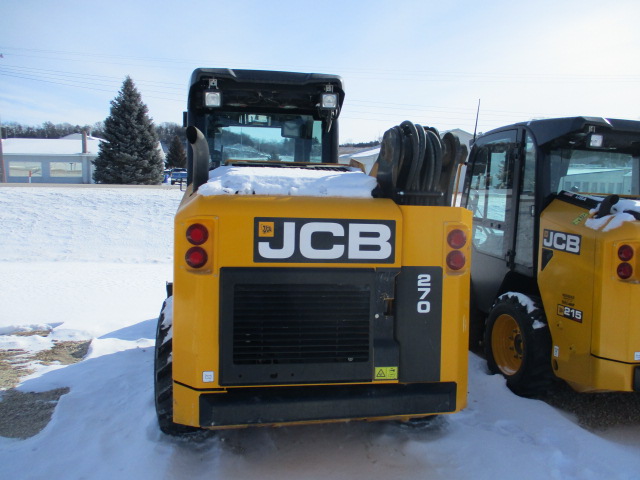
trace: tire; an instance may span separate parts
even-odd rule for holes
[[[515,393],[522,396],[531,396],[543,393],[552,385],[554,377],[551,367],[551,337],[540,299],[510,292],[500,296],[492,308],[487,319],[484,336],[484,349],[489,370],[493,373],[498,373],[504,375],[508,387]]]
[[[166,434],[176,436],[182,436],[200,431],[200,429],[194,427],[177,424],[173,422],[173,389],[172,366],[172,324],[169,322],[165,322],[165,310],[172,305],[170,296],[164,303],[158,320],[156,332],[156,340],[154,362],[154,392],[156,412],[160,430]]]

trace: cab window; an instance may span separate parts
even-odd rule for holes
[[[506,224],[509,220],[509,213],[513,190],[513,157],[512,153],[516,138],[516,130],[499,133],[485,137],[476,152],[472,167],[472,174],[466,187],[467,197],[467,206],[473,213],[473,244],[478,251],[502,258],[506,252]]]

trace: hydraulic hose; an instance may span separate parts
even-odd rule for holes
[[[425,127],[405,120],[399,125],[387,130],[383,136],[380,152],[377,162],[377,178],[379,187],[376,194],[378,197],[391,198],[399,204],[414,205],[449,205],[451,199],[452,175],[458,164],[466,159],[466,147],[462,146],[457,136],[449,132],[441,139],[438,130],[432,127]]]

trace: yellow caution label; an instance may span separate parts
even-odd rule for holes
[[[588,217],[588,213],[584,212],[574,219],[572,223],[575,225],[577,225],[581,223],[582,221],[583,220]]]
[[[398,367],[375,367],[374,380],[378,381],[387,380],[397,380],[398,376]]]

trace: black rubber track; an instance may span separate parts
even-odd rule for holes
[[[165,310],[167,302],[165,300],[158,320],[156,334],[156,340],[154,360],[154,392],[156,411],[159,426],[162,432],[169,435],[180,436],[200,431],[200,429],[188,426],[180,425],[173,422],[173,392],[172,361],[171,357],[172,349],[172,339],[165,341],[172,330],[172,325],[163,325],[165,314]]]

